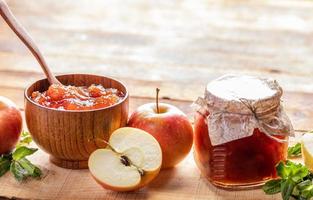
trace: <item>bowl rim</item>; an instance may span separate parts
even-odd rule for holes
[[[109,76],[105,76],[94,74],[76,73],[73,73],[69,74],[60,74],[56,75],[56,78],[60,77],[58,76],[75,75],[83,75],[96,76],[104,78],[107,78],[117,82],[122,85],[125,89],[126,92],[125,95],[121,101],[117,103],[107,107],[94,109],[88,110],[61,110],[54,108],[46,107],[35,102],[27,95],[27,92],[31,86],[37,82],[47,80],[47,78],[40,79],[33,82],[26,87],[24,91],[24,97],[27,101],[36,106],[41,108],[59,112],[79,113],[84,112],[94,112],[99,111],[106,110],[121,104],[125,102],[128,99],[129,95],[128,89],[124,83],[123,82]]]

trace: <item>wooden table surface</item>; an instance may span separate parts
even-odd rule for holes
[[[284,105],[296,129],[313,129],[313,11],[313,1],[295,0],[250,1],[240,0],[158,1],[140,0],[135,1],[115,0],[68,0],[64,1],[42,0],[7,0],[10,7],[34,38],[44,53],[53,71],[59,74],[76,72],[100,74],[115,77],[126,83],[131,93],[130,111],[140,105],[154,100],[155,87],[160,87],[163,101],[176,105],[187,113],[191,120],[193,112],[189,104],[203,93],[205,84],[214,78],[227,73],[249,74],[276,78],[285,90]],[[8,198],[37,199],[162,199],[167,200],[176,199],[220,199],[224,200],[241,199],[280,199],[279,195],[266,197],[260,189],[243,191],[227,191],[215,188],[201,176],[193,161],[192,153],[174,169],[162,171],[155,181],[147,187],[134,193],[118,193],[105,190],[96,184],[86,170],[66,170],[49,163],[47,154],[41,151],[30,158],[44,169],[46,175],[41,181],[31,180],[24,183],[18,183],[8,174],[0,178],[0,196]],[[0,20],[0,95],[10,97],[23,111],[23,90],[29,84],[43,76],[40,68],[32,56],[2,20]]]

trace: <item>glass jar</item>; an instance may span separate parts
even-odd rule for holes
[[[197,112],[195,116],[195,123],[194,154],[195,160],[201,172],[214,185],[226,188],[237,188],[239,189],[253,187],[263,184],[267,180],[277,177],[275,169],[276,164],[281,160],[286,160],[288,144],[288,136],[293,134],[293,128],[280,103],[280,98],[282,94],[282,90],[276,81],[247,76],[226,75],[209,83],[206,88],[204,98],[199,97],[195,104],[197,107]]]

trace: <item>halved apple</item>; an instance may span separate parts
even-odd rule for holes
[[[148,133],[142,130],[135,128],[126,127],[124,128],[120,128],[113,132],[110,138],[106,149],[98,149],[90,155],[88,163],[89,169],[92,175],[97,182],[105,188],[116,191],[131,191],[143,187],[153,180],[159,173],[162,163],[162,152],[159,144],[156,139]]]

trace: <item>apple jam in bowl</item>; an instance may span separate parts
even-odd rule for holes
[[[70,74],[66,75],[57,76],[58,80],[64,85],[50,85],[46,79],[39,80],[28,87],[25,91],[25,114],[27,127],[35,142],[39,147],[50,155],[50,161],[57,165],[62,167],[75,169],[88,167],[88,159],[90,154],[97,149],[106,147],[104,140],[107,142],[112,132],[121,127],[126,126],[128,116],[129,102],[129,98],[127,89],[120,81],[110,78],[101,76],[84,74]]]
[[[195,117],[194,142],[194,154],[195,160],[202,174],[213,184],[219,187],[237,189],[250,188],[264,184],[267,180],[272,179],[277,177],[275,167],[278,162],[287,158],[288,136],[293,135],[293,128],[280,103],[280,99],[282,95],[282,90],[276,81],[273,80],[248,76],[226,75],[215,80],[208,84],[206,88],[204,97],[199,97],[195,104],[197,112]]]
[[[105,108],[113,105],[121,101],[124,97],[124,93],[114,88],[105,88],[101,85],[92,84],[90,87],[82,86],[78,87],[74,86],[54,85],[49,86],[48,90],[43,92],[36,91],[31,94],[31,99],[39,104],[49,108],[53,108],[61,110],[90,110],[94,109]]]

